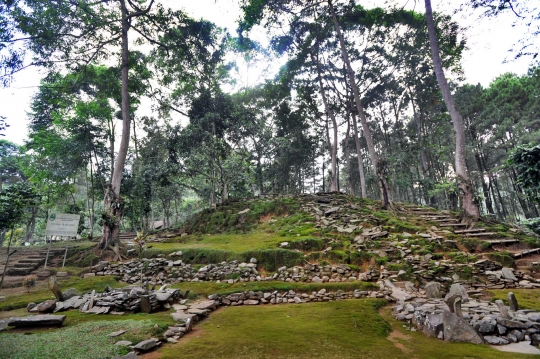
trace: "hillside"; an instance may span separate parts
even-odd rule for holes
[[[362,200],[339,193],[322,193],[315,195],[281,196],[230,202],[194,215],[180,228],[151,234],[140,259],[130,243],[133,235],[123,236],[125,261],[117,262],[84,242],[75,244],[68,251],[67,277],[58,279],[62,288],[74,287],[84,294],[80,303],[94,302],[94,308],[66,311],[66,335],[87,322],[98,323],[105,318],[111,318],[111,328],[121,328],[123,320],[158,321],[160,329],[152,333],[137,328],[133,338],[159,337],[168,344],[158,351],[162,358],[175,357],[181,352],[186,357],[266,358],[275,339],[284,345],[274,354],[283,357],[355,357],[360,344],[364,354],[376,357],[400,357],[406,353],[415,353],[418,358],[443,357],[463,357],[467,352],[481,358],[506,357],[504,353],[482,346],[441,342],[441,349],[433,349],[434,339],[411,331],[410,324],[404,326],[390,315],[390,308],[381,309],[406,292],[406,297],[424,298],[430,282],[438,282],[442,293],[450,292],[452,283],[460,283],[472,299],[503,298],[509,290],[515,292],[521,304],[531,309],[540,309],[535,299],[540,282],[536,269],[538,240],[507,224],[482,220],[473,227],[461,223],[458,214],[396,203],[391,211],[381,210],[377,202]],[[129,305],[110,299],[124,290],[101,292],[105,286],[115,288],[141,286],[158,295],[158,302],[152,302],[153,314],[127,313],[118,317],[101,313],[118,312],[118,308],[134,308],[132,298]],[[39,303],[52,297],[44,282],[38,277],[38,286],[28,295],[20,288],[10,288],[0,306],[0,319],[23,314],[28,303]],[[245,352],[229,347],[225,343],[247,335],[252,339],[244,343]],[[53,248],[52,275],[61,269],[59,245]],[[0,334],[0,344],[11,345],[17,342],[11,329]],[[193,333],[189,333],[182,321],[193,316],[204,323],[193,326]],[[514,280],[494,275],[504,267],[513,269]],[[328,347],[310,338],[328,337]],[[292,318],[285,329],[278,317]],[[112,338],[110,353],[125,353],[114,348]],[[211,314],[219,306],[232,307]],[[337,316],[328,313],[338,309],[343,311]],[[44,272],[42,267],[35,267],[34,273]],[[309,309],[303,309],[295,303],[309,305]],[[25,263],[22,250],[18,263]],[[291,302],[291,306],[269,306]],[[21,277],[11,276],[14,285]],[[319,330],[314,328],[315,323],[324,324]],[[252,334],[258,328],[264,328],[258,335]],[[43,334],[34,331],[33,339]],[[172,289],[157,289],[165,285]],[[43,249],[30,249],[42,253]],[[343,330],[341,335],[331,334]]]

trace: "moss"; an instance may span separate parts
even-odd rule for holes
[[[513,267],[515,264],[515,260],[510,252],[505,251],[503,252],[496,252],[488,253],[486,254],[487,258],[493,261],[497,262],[506,267]]]

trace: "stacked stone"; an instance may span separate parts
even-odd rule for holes
[[[143,288],[134,286],[130,286],[121,289],[107,290],[103,293],[95,293],[95,291],[81,295],[73,295],[63,301],[53,300],[49,300],[39,304],[30,303],[27,308],[31,312],[43,313],[56,312],[72,309],[79,309],[81,312],[99,314],[121,314],[125,312],[137,312],[142,310],[146,312],[152,312],[164,308],[170,308],[171,305],[183,299],[183,296],[180,290],[175,289],[169,290],[164,288],[154,291],[149,291]]]
[[[215,296],[213,297],[223,305],[230,306],[269,304],[297,304],[313,302],[324,302],[338,300],[366,298],[383,298],[389,300],[393,300],[390,296],[392,292],[387,290],[375,291],[364,291],[358,290],[345,292],[341,290],[334,292],[329,292],[325,289],[322,289],[317,292],[312,292],[311,294],[303,293],[298,293],[292,290],[284,292],[273,291],[275,292],[250,291],[235,293],[225,296]]]
[[[307,264],[303,267],[297,266],[291,268],[283,267],[279,268],[277,272],[272,277],[272,279],[290,282],[292,281],[297,282],[312,282],[316,283],[337,282],[353,281],[358,280],[358,273],[350,269],[345,264],[339,264],[335,266],[326,265],[322,266],[315,264]]]
[[[540,313],[534,310],[520,310],[513,293],[507,294],[510,306],[506,307],[502,301],[498,300],[493,303],[480,300],[469,299],[460,287],[455,285],[446,298],[417,298],[408,303],[401,303],[394,307],[393,314],[396,319],[408,322],[418,330],[423,331],[426,335],[446,340],[477,343],[484,342],[495,345],[501,345],[523,341],[533,341],[540,336]],[[454,318],[463,322],[457,326],[451,323]],[[429,289],[433,293],[437,292],[433,289]],[[459,305],[456,305],[456,297]]]

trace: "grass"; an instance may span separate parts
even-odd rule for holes
[[[21,292],[9,295],[7,295],[5,300],[0,303],[0,311],[4,311],[16,309],[25,308],[27,304],[33,302],[38,303],[50,299],[54,299],[52,292],[47,288],[36,289],[28,293],[21,287]],[[58,279],[61,289],[65,290],[69,288],[75,288],[82,293],[88,292],[94,289],[101,292],[107,285],[113,287],[121,287],[127,284],[119,283],[113,276],[98,276],[84,279],[74,277],[64,280]]]
[[[234,283],[197,282],[183,283],[173,285],[174,288],[181,288],[182,291],[189,290],[193,293],[203,296],[207,296],[213,294],[225,295],[245,291],[272,291],[276,290],[281,292],[286,291],[293,290],[301,292],[310,293],[324,288],[328,291],[338,291],[336,290],[352,291],[356,289],[363,290],[372,290],[378,288],[375,284],[367,282],[324,283],[320,284],[314,283],[290,282],[269,281],[265,282],[256,282]]]
[[[155,329],[153,320],[121,320],[117,320],[87,322],[64,328],[38,332],[33,334],[21,333],[4,333],[0,335],[0,358],[19,359],[27,359],[72,358],[83,359],[108,358],[129,353],[129,348],[113,345],[120,340],[129,340],[135,343],[158,334],[159,327]],[[106,337],[108,334],[119,330],[129,330],[126,334],[113,338]]]
[[[507,294],[510,292],[513,292],[517,300],[520,309],[532,309],[540,311],[540,292],[536,289],[503,289],[501,290],[492,290],[490,291],[493,295],[492,301],[499,299],[503,300],[508,306]]]
[[[208,319],[201,323],[193,333],[182,339],[180,344],[166,346],[160,350],[160,359],[185,358],[239,358],[331,358],[366,358],[377,359],[410,358],[427,359],[437,358],[446,359],[456,358],[508,359],[527,358],[531,356],[500,352],[485,345],[450,343],[428,337],[421,333],[406,330],[402,323],[391,318],[389,306],[377,312],[386,301],[371,299],[356,300],[298,305],[278,305],[229,307],[210,315]]]
[[[370,357],[369,354],[384,343],[390,328],[377,313],[376,309],[386,302],[378,300],[363,300],[320,303],[314,303],[307,305],[293,305],[245,307],[231,307],[213,314],[200,325],[200,329],[180,345],[167,347],[161,350],[162,358],[331,358],[353,358]],[[396,349],[389,352],[397,358],[400,351]]]
[[[278,247],[281,242],[287,240],[275,233],[268,232],[263,230],[257,230],[249,233],[241,234],[197,234],[176,238],[175,242],[157,243],[152,244],[153,248],[167,252],[191,248],[221,250],[239,253],[255,249],[273,249]],[[296,241],[311,239],[313,236],[306,235],[294,237]]]

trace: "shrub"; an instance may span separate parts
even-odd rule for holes
[[[30,292],[30,289],[35,287],[37,282],[37,277],[34,275],[29,275],[25,277],[24,277],[22,282],[23,286],[27,288],[27,291]]]

